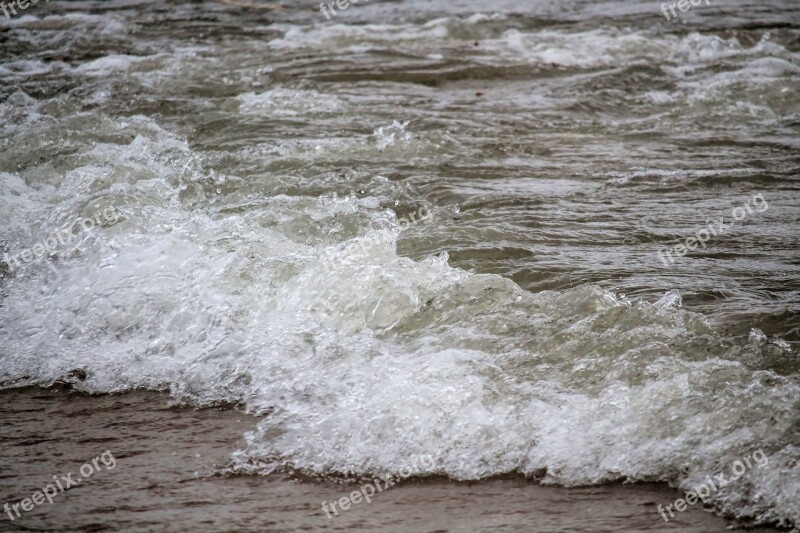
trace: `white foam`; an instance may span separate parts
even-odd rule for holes
[[[242,94],[235,98],[239,101],[240,112],[250,115],[256,115],[293,116],[312,113],[332,113],[341,111],[345,106],[344,102],[334,95],[327,95],[312,91],[283,88],[274,88],[259,94],[251,92]]]
[[[74,69],[76,73],[84,75],[99,76],[105,76],[115,71],[126,71],[135,63],[143,59],[126,55],[111,55],[102,57],[80,65]]]

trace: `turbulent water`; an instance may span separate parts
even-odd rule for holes
[[[769,459],[710,496],[717,512],[787,525],[800,521],[800,179],[800,3],[789,1],[710,0],[667,22],[657,2],[413,0],[354,4],[328,21],[311,1],[276,10],[211,2],[118,2],[41,2],[0,23],[0,246],[11,256],[53,239],[61,229],[105,211],[115,215],[87,230],[74,229],[42,260],[0,265],[0,383],[4,388],[65,382],[92,393],[167,389],[178,401],[196,405],[239,403],[260,417],[243,450],[233,450],[233,470],[355,476],[398,473],[415,455],[433,458],[415,473],[470,480],[511,473],[565,486],[624,481],[666,481],[688,490],[760,448]],[[760,194],[764,203],[698,249],[666,265],[658,253],[673,247]]]

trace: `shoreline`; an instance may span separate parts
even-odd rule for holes
[[[656,505],[673,501],[682,494],[663,483],[602,485],[570,488],[540,485],[519,476],[503,476],[477,481],[458,482],[440,477],[408,479],[328,519],[322,510],[322,504],[350,496],[359,484],[281,475],[221,474],[234,450],[243,445],[243,434],[254,427],[258,418],[227,406],[210,408],[170,406],[166,393],[144,391],[94,396],[59,388],[27,387],[0,391],[7,408],[0,417],[6,430],[1,438],[8,462],[0,473],[0,503],[15,503],[58,474],[65,474],[106,449],[113,453],[118,465],[113,471],[103,472],[16,519],[13,524],[4,513],[1,528],[86,531],[126,530],[153,531],[168,525],[170,530],[241,531],[376,530],[413,531],[616,531],[729,531],[729,527],[742,528],[746,525],[716,516],[701,506],[688,509],[666,524],[658,515]],[[760,526],[748,531],[775,531]]]

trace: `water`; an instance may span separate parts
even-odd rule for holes
[[[753,469],[709,498],[718,513],[789,525],[800,520],[800,280],[798,273],[800,82],[800,5],[795,2],[703,2],[669,23],[655,2],[463,2],[361,3],[327,21],[312,2],[276,10],[216,3],[54,2],[32,6],[15,19],[1,18],[0,77],[0,243],[11,256],[45,241],[65,225],[112,208],[119,219],[75,234],[48,259],[5,268],[0,293],[0,382],[4,388],[67,382],[85,393],[167,390],[177,402],[200,406],[240,404],[259,419],[229,466],[236,472],[289,472],[326,478],[397,473],[414,453],[435,458],[427,474],[468,481],[518,473],[544,484],[570,487],[619,481],[665,481],[687,490],[761,448],[769,464]],[[751,212],[700,248],[666,266],[658,255],[750,201]]]

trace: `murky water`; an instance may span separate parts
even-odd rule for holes
[[[668,22],[655,1],[361,2],[327,20],[314,3],[301,2],[280,10],[207,2],[39,2],[10,20],[0,15],[0,238],[6,256],[0,293],[0,383],[5,388],[68,382],[81,391],[100,393],[147,389],[168,391],[177,401],[200,406],[239,403],[259,420],[232,458],[234,472],[311,474],[329,478],[397,473],[413,454],[431,454],[434,466],[417,473],[473,481],[511,473],[559,487],[662,480],[688,490],[759,449],[769,458],[708,497],[716,512],[787,525],[800,520],[800,289],[798,239],[800,212],[800,3],[787,1],[704,1]]]
[[[57,390],[0,390],[0,398],[7,407],[0,415],[3,424],[2,449],[4,462],[0,464],[0,502],[17,503],[52,481],[52,475],[78,474],[82,464],[107,450],[117,462],[112,470],[104,468],[67,491],[23,514],[12,522],[4,512],[0,520],[1,531],[238,531],[259,532],[314,531],[417,531],[463,533],[489,530],[498,532],[609,531],[674,531],[699,533],[730,531],[727,522],[695,504],[665,523],[657,511],[683,495],[660,484],[608,484],[569,488],[539,485],[518,477],[458,482],[441,477],[409,478],[345,510],[329,506],[364,486],[337,478],[310,478],[294,475],[228,475],[231,449],[241,444],[242,434],[254,425],[255,418],[227,408],[198,410],[166,406],[165,397],[139,391],[120,395],[82,396]],[[775,530],[746,527],[747,533]],[[740,530],[747,524],[729,523]]]

